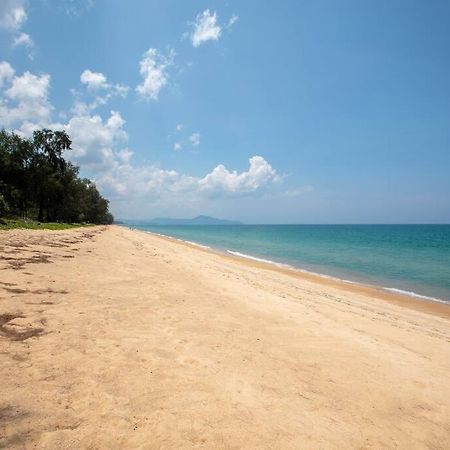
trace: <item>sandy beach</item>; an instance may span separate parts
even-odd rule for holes
[[[349,285],[225,256],[161,237],[116,226],[57,231],[12,230],[0,233],[0,448],[42,449],[81,448],[215,449],[415,448],[444,449],[450,447],[450,306],[389,295],[375,289]]]

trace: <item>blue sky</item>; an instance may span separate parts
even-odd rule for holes
[[[207,214],[254,223],[450,223],[450,1],[319,0],[300,1],[214,1],[2,0],[0,7],[0,125],[26,135],[43,126],[67,130],[73,139],[73,150],[68,157],[81,167],[82,173],[95,179],[101,191],[111,200],[111,208],[116,217],[142,219],[160,216],[180,217]]]

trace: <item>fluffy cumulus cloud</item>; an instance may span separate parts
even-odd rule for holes
[[[127,146],[128,135],[125,130],[125,121],[119,111],[111,111],[105,116],[89,110],[74,111],[64,124],[52,121],[52,107],[49,101],[50,76],[46,74],[37,75],[27,72],[20,75],[6,62],[1,62],[0,70],[0,122],[6,126],[29,136],[35,129],[45,127],[67,131],[72,140],[72,151],[66,155],[70,160],[81,167],[83,173],[94,179],[103,193],[112,200],[112,206],[125,205],[120,211],[124,214],[130,213],[132,207],[141,212],[151,205],[169,205],[179,207],[219,197],[232,197],[250,195],[264,190],[279,179],[277,172],[262,156],[253,156],[249,161],[249,168],[241,172],[230,170],[220,163],[204,176],[192,176],[173,170],[161,168],[155,165],[144,165],[136,166],[133,162],[133,152]],[[93,72],[84,72],[81,82],[95,89],[104,89],[108,84],[106,76],[92,76]]]
[[[19,30],[26,20],[27,16],[23,0],[0,0],[0,27],[9,31],[15,31]]]
[[[0,0],[0,28],[1,28],[13,34],[12,43],[12,47],[25,47],[28,51],[28,55],[30,59],[34,59],[34,49],[35,45],[30,35],[20,31],[27,19],[27,16],[25,8],[25,1],[21,0]]]
[[[107,82],[107,77],[103,73],[97,72],[93,72],[87,68],[80,76],[81,83],[87,86],[88,91],[97,93],[100,92],[107,97],[107,101],[113,96],[118,95],[116,96],[126,97],[129,89],[127,86],[120,84],[115,84]]]
[[[229,21],[223,26],[219,24],[216,12],[211,12],[208,8],[206,10],[196,16],[195,21],[189,25],[192,27],[191,32],[185,34],[184,36],[189,38],[193,46],[197,47],[206,42],[212,40],[217,40],[220,38],[223,29],[230,30],[234,23],[238,20],[238,16],[233,14]]]
[[[73,142],[73,151],[68,154],[68,158],[92,172],[110,169],[115,164],[116,156],[113,149],[119,143],[126,142],[127,136],[123,128],[125,123],[119,112],[112,111],[107,119],[102,119],[100,115],[92,113],[93,103],[99,103],[98,97],[89,106],[80,107],[80,102],[76,101],[75,113],[64,123],[52,122],[52,115],[53,108],[49,100],[50,78],[49,74],[36,75],[27,71],[21,75],[17,74],[8,62],[0,62],[0,86],[2,90],[0,98],[0,123],[9,128],[25,136],[30,136],[34,130],[45,127],[67,130]],[[102,88],[107,90],[106,96],[101,98],[105,103],[111,94],[108,90],[114,90],[116,86],[108,84],[105,76]],[[126,154],[122,152],[118,158],[123,161]]]
[[[273,182],[278,181],[279,178],[275,170],[262,156],[254,156],[249,159],[250,166],[248,170],[240,173],[236,171],[229,171],[225,166],[221,164],[216,167],[208,174],[203,178],[198,181],[200,190],[209,193],[216,193],[224,192],[234,194],[243,194],[257,191],[262,187]]]
[[[2,61],[1,63],[0,61],[0,88],[2,88],[5,83],[10,81],[13,77],[15,72],[11,65],[7,62],[6,61]]]
[[[131,158],[133,155],[134,154],[130,149],[126,148],[117,152],[116,154],[120,161],[124,163],[129,163]]]
[[[104,120],[98,115],[88,115],[74,116],[65,124],[59,126],[67,131],[73,142],[73,151],[67,156],[73,161],[78,164],[91,173],[101,173],[113,169],[118,163],[118,161],[128,161],[132,154],[124,149],[115,154],[114,148],[120,148],[120,145],[126,142],[128,136],[123,128],[125,122],[118,111],[111,111],[108,119]]]
[[[81,83],[85,84],[90,89],[94,90],[99,89],[103,89],[108,87],[107,79],[105,75],[101,73],[97,72],[93,72],[88,69],[81,73],[80,78]]]
[[[218,40],[221,34],[221,28],[217,21],[217,16],[216,12],[211,13],[209,9],[206,10],[196,16],[192,31],[190,35],[191,42],[194,47],[200,46],[201,44],[210,40]]]
[[[13,46],[15,47],[20,46],[24,46],[28,48],[32,48],[34,47],[34,43],[29,34],[21,32],[21,33],[16,36],[13,40]]]
[[[28,71],[21,75],[15,75],[14,71],[8,63],[2,62],[0,65],[0,85],[4,89],[0,102],[0,123],[7,127],[13,127],[18,125],[17,131],[27,135],[34,129],[45,126],[49,123],[52,111],[52,107],[48,98],[50,83],[50,77],[48,74],[36,75],[29,72]]]
[[[208,199],[220,197],[233,197],[253,194],[275,183],[279,178],[276,172],[262,156],[253,156],[250,160],[250,165],[248,170],[241,172],[231,171],[222,165],[217,166],[203,177],[198,177],[182,174],[174,170],[168,170],[155,166],[148,165],[136,167],[129,162],[114,165],[111,169],[98,174],[96,181],[103,191],[113,199],[118,201],[122,198],[133,199],[138,202],[143,200],[147,204],[166,202],[179,205],[204,199]]]
[[[27,71],[21,76],[15,76],[12,81],[12,84],[6,92],[6,96],[13,100],[22,101],[42,100],[47,98],[50,81],[50,76],[46,74],[38,76]]]
[[[85,114],[94,110],[102,105],[106,105],[110,99],[116,96],[124,98],[127,96],[129,88],[126,85],[109,83],[106,76],[100,72],[94,72],[86,68],[80,75],[80,81],[82,85],[86,87],[86,93],[88,97],[91,96],[91,100],[87,100],[79,90],[72,90],[75,100],[72,112],[79,115]]]
[[[143,79],[142,83],[137,86],[136,91],[143,99],[150,100],[157,100],[160,92],[168,83],[168,69],[173,63],[175,54],[173,50],[170,50],[167,55],[164,55],[155,48],[150,48],[144,53],[140,63],[140,73]]]

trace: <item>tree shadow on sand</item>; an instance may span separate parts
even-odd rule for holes
[[[21,332],[7,326],[11,321],[17,318],[24,318],[23,314],[2,314],[0,317],[0,335],[9,339],[13,341],[23,341],[36,336],[40,336],[44,332],[44,328],[34,328],[26,330]]]

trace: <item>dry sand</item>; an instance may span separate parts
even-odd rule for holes
[[[450,448],[450,307],[383,295],[374,290],[357,288],[312,277],[288,274],[260,264],[251,264],[138,231],[112,226],[58,232],[17,230],[0,233],[0,447],[56,449],[67,448],[229,449],[380,448],[425,448],[439,449]]]

